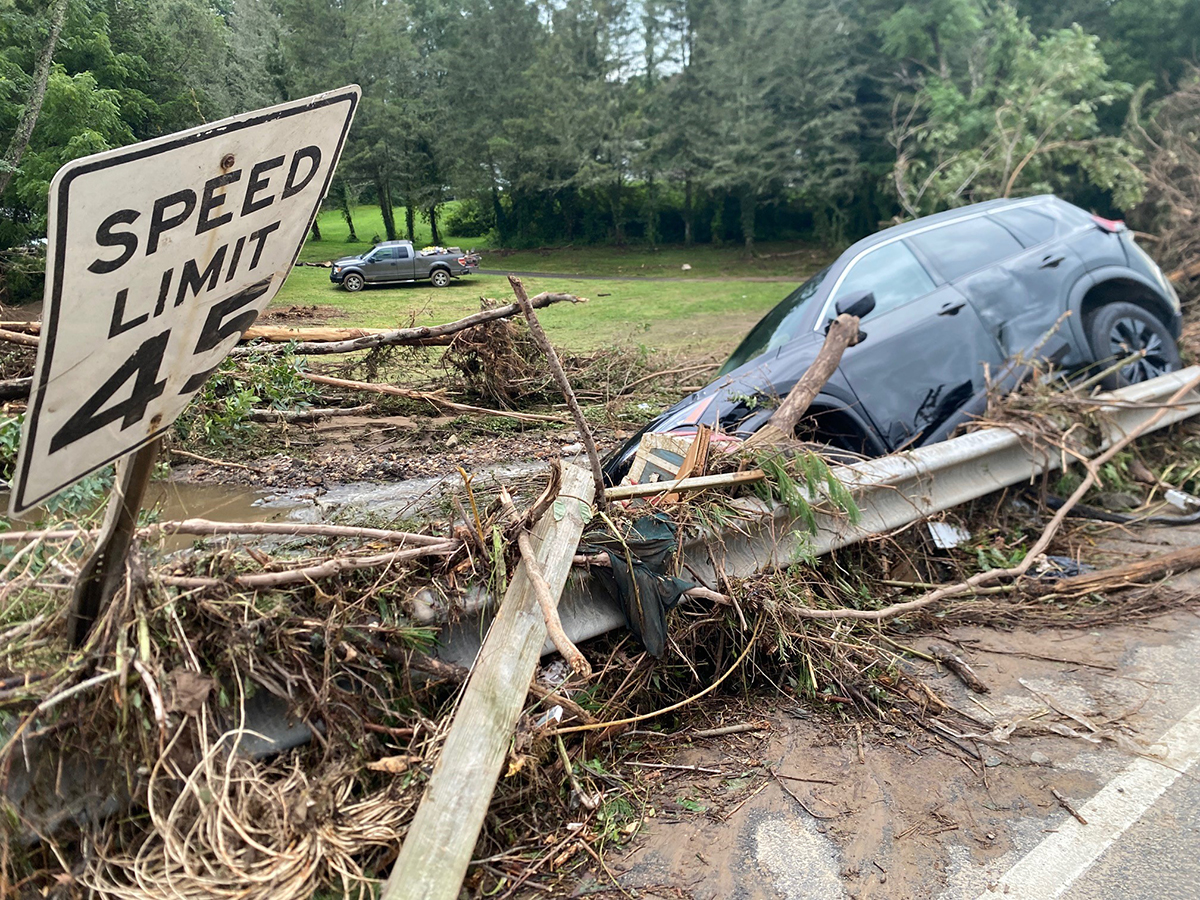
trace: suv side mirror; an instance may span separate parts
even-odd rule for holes
[[[861,319],[874,310],[876,303],[873,291],[861,291],[849,294],[837,301],[835,309],[838,314],[847,314]]]

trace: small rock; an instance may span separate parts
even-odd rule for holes
[[[1048,766],[1052,765],[1052,760],[1045,754],[1039,751],[1034,751],[1030,756],[1030,761],[1034,764],[1040,766]]]
[[[564,446],[562,450],[563,455],[572,455],[580,453],[584,450],[584,446],[581,442],[577,442]]]
[[[984,763],[985,767],[996,767],[1002,764],[1003,760],[998,756],[994,755],[990,755],[985,758]]]
[[[681,266],[681,270],[687,272],[685,271],[690,271],[692,268],[690,264],[685,263]]]
[[[459,437],[455,434],[453,434],[445,441],[444,446],[447,448],[451,448],[455,446],[459,443]]]

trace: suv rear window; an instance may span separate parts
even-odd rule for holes
[[[992,218],[1015,231],[1019,237],[1024,238],[1027,246],[1041,243],[1051,239],[1055,234],[1055,223],[1049,216],[1029,208],[1021,208],[1003,210],[993,214]]]
[[[1016,238],[1001,225],[984,217],[978,217],[951,223],[929,232],[906,238],[930,259],[949,282],[1020,252],[1023,248]]]

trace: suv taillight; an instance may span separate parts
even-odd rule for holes
[[[1126,231],[1127,227],[1124,221],[1109,219],[1096,215],[1092,215],[1092,219],[1101,230],[1110,233],[1114,234]]]
[[[458,264],[464,266],[465,266],[467,262],[466,257],[459,257],[458,260]]]

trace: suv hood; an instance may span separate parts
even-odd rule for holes
[[[333,261],[333,266],[342,266],[352,264],[363,263],[363,257],[359,256],[351,256],[349,257],[340,258]]]

